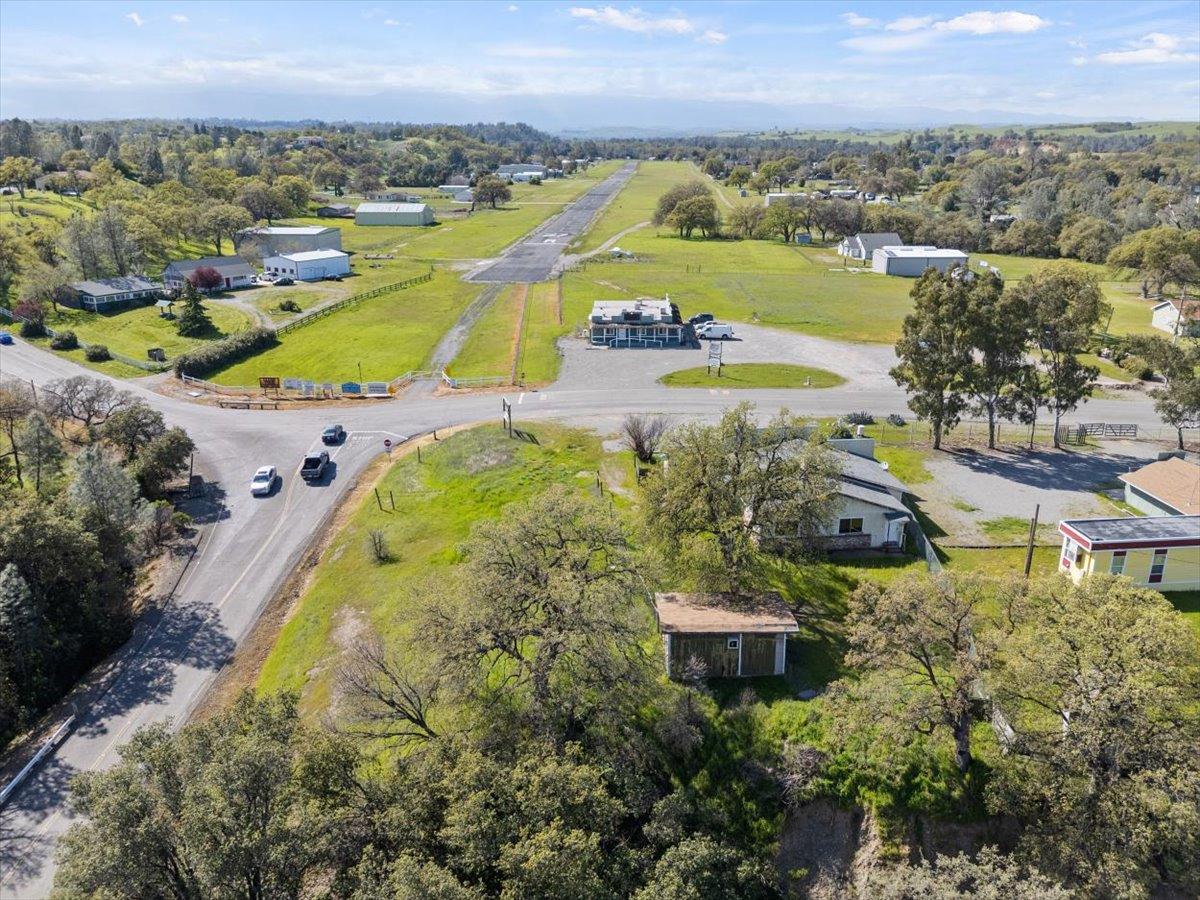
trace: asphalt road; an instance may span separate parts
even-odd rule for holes
[[[468,275],[465,280],[484,283],[530,283],[544,281],[550,278],[560,257],[570,243],[582,234],[597,213],[626,183],[636,170],[636,162],[628,162],[617,172],[607,178],[503,253],[499,258]]]
[[[464,423],[499,420],[501,398],[494,394],[439,397],[417,392],[389,401],[365,401],[351,408],[280,411],[226,410],[165,397],[135,383],[117,382],[163,413],[170,424],[183,426],[197,443],[197,469],[208,483],[208,499],[199,519],[202,533],[198,552],[162,615],[144,624],[124,650],[124,665],[112,688],[93,708],[81,710],[77,729],[9,802],[0,831],[0,898],[46,897],[53,878],[52,849],[71,821],[66,808],[67,782],[75,772],[104,769],[115,762],[118,748],[140,726],[168,720],[181,724],[253,625],[265,604],[291,572],[336,503],[369,461],[384,449],[383,442]],[[909,415],[902,392],[867,379],[820,391],[724,391],[717,389],[670,389],[652,384],[508,393],[516,422],[555,418],[613,431],[627,412],[665,413],[673,417],[716,418],[727,407],[745,398],[755,401],[764,417],[785,406],[798,413],[825,416],[866,408],[878,416],[894,412]],[[43,383],[85,371],[69,361],[21,342],[0,349],[0,374]],[[322,485],[305,485],[295,472],[305,451],[318,444],[322,425],[335,420],[347,427],[348,440],[332,454],[336,472]],[[1147,400],[1092,400],[1080,419],[1160,424]],[[269,498],[251,498],[247,486],[255,467],[276,464],[284,479],[281,487]]]

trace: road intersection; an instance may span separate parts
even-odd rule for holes
[[[517,422],[556,419],[614,432],[628,412],[714,419],[736,401],[753,400],[765,416],[783,408],[820,418],[865,409],[879,416],[895,413],[910,416],[902,391],[878,378],[855,378],[838,388],[799,391],[779,390],[735,391],[665,388],[653,382],[609,384],[602,379],[567,379],[545,391],[441,395],[418,389],[391,400],[366,400],[334,410],[317,403],[302,408],[272,411],[224,409],[160,393],[142,382],[115,382],[161,412],[170,424],[185,428],[197,445],[196,466],[207,487],[196,518],[201,533],[197,550],[168,601],[144,618],[118,657],[121,666],[106,693],[79,714],[76,729],[0,811],[0,899],[47,897],[53,884],[53,849],[71,822],[66,803],[70,776],[113,766],[119,748],[138,727],[166,721],[182,724],[251,630],[267,603],[286,581],[356,479],[384,447],[384,438],[394,441],[458,425],[500,421],[501,396],[512,404]],[[21,342],[0,349],[0,373],[40,385],[86,371],[68,360]],[[303,484],[296,470],[303,455],[319,443],[321,428],[333,420],[345,425],[350,437],[333,452],[332,474],[320,485]],[[1141,397],[1131,400],[1096,399],[1086,406],[1089,420],[1160,424],[1150,404]],[[255,498],[249,494],[249,479],[260,465],[277,465],[283,484],[271,498]],[[549,222],[542,230],[579,232],[595,214],[594,196],[565,229]],[[847,359],[865,353],[860,345],[845,345]],[[551,267],[566,245],[553,243]],[[525,241],[511,250],[518,258]]]

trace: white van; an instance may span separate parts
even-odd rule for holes
[[[719,340],[732,339],[734,336],[734,331],[731,325],[714,321],[709,321],[697,327],[696,333],[699,338],[713,340]]]

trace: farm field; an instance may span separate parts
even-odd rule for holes
[[[770,363],[742,363],[721,366],[719,378],[716,372],[710,373],[708,367],[697,367],[669,373],[658,380],[665,385],[671,387],[718,387],[730,389],[749,388],[811,388],[815,389],[838,386],[846,380],[834,373],[819,368],[797,365]]]
[[[364,380],[389,380],[410,370],[423,368],[441,337],[449,329],[481,288],[461,281],[453,273],[438,271],[431,282],[369,299],[282,336],[280,345],[230,367],[211,378],[218,383],[229,385],[255,385],[260,376],[301,377],[334,382],[353,380]]]

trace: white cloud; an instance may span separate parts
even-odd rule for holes
[[[623,11],[611,6],[603,7],[571,7],[570,16],[593,23],[635,33],[648,34],[662,33],[666,34],[685,35],[693,33],[697,28],[689,19],[679,15],[659,17],[649,16],[636,6]]]
[[[124,17],[128,19],[139,28],[143,25],[145,20],[136,11],[126,14]]]
[[[399,20],[388,18],[383,21],[384,26],[395,27],[401,24]]]
[[[874,26],[878,24],[878,20],[853,12],[841,13],[841,17],[847,24],[854,28],[865,28]]]
[[[171,15],[171,20],[176,23],[181,24],[186,24],[190,22],[189,17],[183,14],[176,13]]]
[[[899,18],[885,25],[885,30],[900,32],[909,32],[923,29],[929,26],[934,20],[932,16],[908,16]]]
[[[936,22],[933,26],[936,30],[980,35],[1006,33],[1011,34],[1020,34],[1031,33],[1049,25],[1049,21],[1036,15],[1013,11],[975,11],[947,20]]]
[[[574,58],[580,55],[577,51],[567,47],[536,44],[500,44],[489,46],[486,50],[487,55],[501,58],[524,59],[557,59]]]
[[[847,39],[841,42],[842,46],[869,54],[883,54],[909,51],[927,46],[933,42],[936,36],[932,31],[912,31],[910,32],[895,32],[888,34],[865,35]]]
[[[514,13],[518,11],[519,7],[515,4],[509,4],[506,8],[507,12]]]
[[[1100,53],[1095,56],[1095,61],[1105,64],[1114,65],[1162,64],[1200,61],[1200,54],[1184,49],[1185,41],[1179,37],[1158,32],[1153,32],[1136,41],[1130,49]]]
[[[698,39],[701,43],[718,44],[722,44],[727,41],[728,35],[720,31],[712,29],[708,29],[703,32]]]

